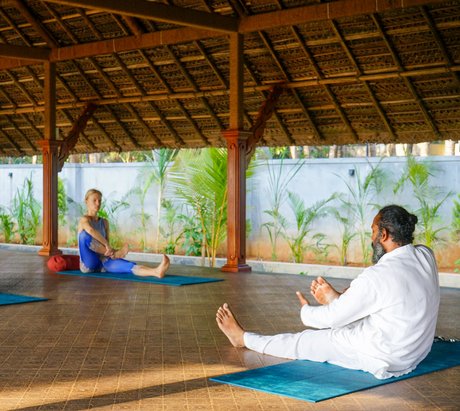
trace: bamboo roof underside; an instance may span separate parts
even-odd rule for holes
[[[112,0],[73,1],[0,0],[0,156],[18,156],[40,154],[39,140],[44,139],[44,61],[56,62],[56,122],[60,139],[65,138],[88,103],[93,102],[98,106],[75,146],[73,153],[144,150],[161,147],[187,148],[226,145],[221,133],[229,127],[229,32],[244,33],[244,129],[251,129],[261,107],[275,84],[282,84],[284,88],[259,144],[267,146],[377,143],[411,143],[449,139],[460,140],[460,1],[425,1],[337,0],[326,2],[311,0],[179,0],[160,2]]]

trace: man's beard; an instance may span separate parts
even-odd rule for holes
[[[373,252],[372,259],[373,264],[376,264],[380,259],[386,252],[381,243],[380,242],[381,235],[379,233],[375,240],[372,243]]]

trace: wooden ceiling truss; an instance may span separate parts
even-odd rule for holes
[[[244,225],[245,170],[249,156],[257,145],[332,145],[362,143],[411,143],[444,139],[460,139],[460,1],[453,0],[306,0],[300,7],[298,0],[207,0],[202,2],[171,0],[161,2],[113,0],[4,0],[0,10],[0,156],[43,155],[44,171],[44,256],[57,252],[56,208],[57,173],[64,157],[71,153],[148,150],[160,147],[182,148],[227,146],[229,159],[228,248],[226,271],[246,271]],[[59,135],[72,137],[59,158]],[[89,112],[91,104],[97,105],[97,110]]]

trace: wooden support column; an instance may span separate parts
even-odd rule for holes
[[[39,255],[49,256],[63,253],[58,248],[58,208],[57,204],[58,184],[58,156],[60,143],[56,139],[56,63],[46,62],[44,64],[45,79],[44,84],[45,117],[44,128],[44,139],[38,142],[42,150],[43,160],[43,235],[42,248],[38,251]]]
[[[247,141],[251,133],[243,130],[243,37],[240,33],[230,34],[230,129],[222,133],[227,142],[227,150],[228,154],[227,165],[228,196],[227,219],[227,262],[221,269],[225,272],[248,272],[252,270],[246,263],[246,165]]]

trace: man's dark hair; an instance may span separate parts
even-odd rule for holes
[[[403,246],[412,243],[414,239],[413,235],[418,218],[403,208],[397,205],[387,205],[379,211],[380,219],[378,223],[379,232],[384,228],[386,229],[389,235],[396,244]]]

